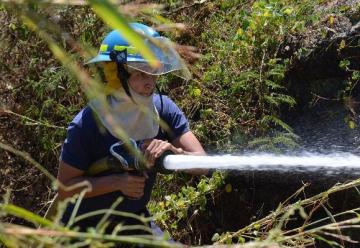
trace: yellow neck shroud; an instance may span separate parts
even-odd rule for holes
[[[121,82],[118,76],[117,68],[117,64],[114,62],[106,62],[108,63],[104,63],[104,71],[105,77],[107,82],[105,90],[110,93],[111,92],[115,90],[120,90],[118,89],[122,88]]]

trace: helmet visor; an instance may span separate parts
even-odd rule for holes
[[[152,51],[156,58],[159,63],[159,67],[152,67],[148,64],[146,60],[135,56],[128,56],[127,66],[133,69],[152,75],[161,75],[171,73],[186,80],[191,79],[191,74],[186,65],[177,52],[174,47],[168,39],[164,37],[157,37],[150,40],[146,40],[146,43]]]

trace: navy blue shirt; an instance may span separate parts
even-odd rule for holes
[[[111,145],[120,141],[98,125],[98,123],[91,108],[87,106],[79,112],[70,124],[67,130],[67,136],[62,148],[60,159],[71,166],[81,170],[86,171],[92,163],[98,160],[110,155],[109,149]],[[117,208],[117,210],[135,213],[145,213],[147,204],[150,198],[151,191],[155,181],[156,176],[156,172],[151,172],[145,183],[144,194],[141,199],[133,200],[126,197],[119,191],[113,192],[98,196],[87,198],[83,200],[78,211],[78,215],[97,210],[110,208],[114,201],[123,196],[123,200]],[[170,127],[161,129],[155,139],[167,140],[171,141],[176,138],[189,131],[189,124],[184,114],[172,100],[166,96],[161,96],[163,103],[161,105],[160,96],[155,94],[154,99],[154,103],[159,113],[161,119]],[[63,222],[67,221],[74,206],[69,205],[64,215]]]

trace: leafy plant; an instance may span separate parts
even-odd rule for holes
[[[349,113],[345,119],[345,121],[348,125],[350,129],[352,129],[356,128],[356,118],[358,115],[355,109],[356,104],[354,99],[353,98],[353,91],[359,82],[360,80],[360,70],[351,67],[351,64],[349,60],[345,59],[341,61],[340,60],[339,67],[344,70],[350,74],[347,80],[345,81],[343,89],[342,89],[340,95],[341,93],[340,99],[342,100],[349,111]],[[341,44],[340,42],[340,46],[342,46]]]
[[[165,196],[158,195],[153,198],[149,205],[150,212],[153,213],[156,221],[158,223],[174,236],[179,236],[179,227],[184,224],[185,221],[191,217],[189,215],[197,212],[206,210],[205,205],[206,207],[207,198],[215,193],[224,183],[224,174],[218,171],[213,173],[212,177],[208,178],[201,178],[196,186],[186,185],[179,188],[177,193],[173,193]],[[162,179],[163,183],[170,182],[174,183],[174,179],[175,175],[168,175]],[[161,189],[157,188],[154,192],[158,192]],[[174,187],[178,187],[175,183]]]
[[[191,82],[187,87],[189,91],[189,96],[182,100],[184,108],[191,113],[202,112],[206,109],[212,108],[214,112],[210,120],[203,115],[196,118],[194,126],[196,132],[206,144],[211,144],[222,148],[236,145],[246,147],[247,143],[258,136],[265,135],[275,129],[278,136],[284,133],[284,147],[288,144],[287,140],[292,139],[292,143],[296,142],[295,136],[290,127],[281,120],[282,109],[294,107],[296,103],[293,97],[287,94],[284,79],[290,60],[281,58],[279,53],[280,47],[288,36],[299,34],[305,30],[306,26],[316,21],[314,8],[316,1],[260,0],[249,3],[245,1],[224,1],[204,4],[191,12],[202,13],[197,21],[202,22],[203,26],[193,31],[201,39],[193,39],[202,49],[203,56],[196,66],[195,75],[199,75],[197,79]],[[194,98],[194,89],[199,89],[200,96]],[[234,139],[233,135],[238,135],[243,138]],[[203,130],[204,125],[212,128]],[[199,100],[203,104],[196,104]],[[185,17],[179,20],[186,21]],[[270,141],[268,147],[272,146]]]

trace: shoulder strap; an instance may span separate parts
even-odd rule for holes
[[[162,120],[161,116],[163,115],[163,110],[164,106],[163,99],[161,92],[158,86],[156,84],[156,88],[160,98],[160,105],[159,116],[160,120]],[[159,126],[159,134],[164,137],[164,138],[168,140],[169,139],[169,135],[167,133],[161,126],[160,124]]]

